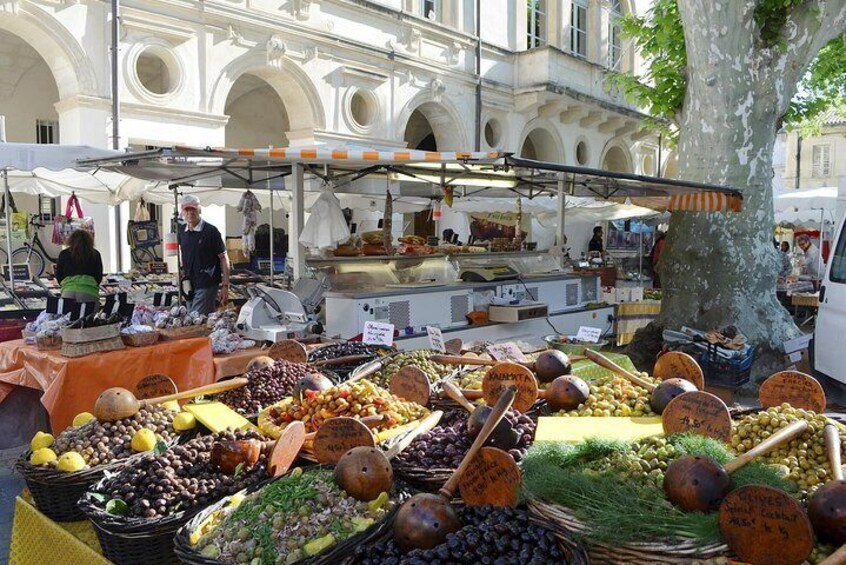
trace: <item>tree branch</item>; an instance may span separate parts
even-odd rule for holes
[[[781,35],[787,46],[785,77],[787,83],[797,83],[822,48],[839,35],[846,33],[846,0],[815,0],[804,4],[792,7],[789,11],[785,25]]]

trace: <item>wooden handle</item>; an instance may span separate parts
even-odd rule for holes
[[[398,442],[391,447],[384,455],[390,460],[397,456],[405,449],[420,435],[433,429],[439,422],[443,414],[443,411],[434,411],[419,422],[417,426]]]
[[[342,365],[354,363],[361,361],[367,361],[374,355],[361,354],[359,355],[351,355],[330,359],[323,360],[310,363],[311,365],[316,367],[329,366]]]
[[[516,395],[516,387],[510,385],[502,394],[485,422],[483,427],[460,464],[458,468],[438,492],[443,497],[448,500],[451,500],[463,473],[486,441],[493,430],[500,422],[513,403]]]
[[[646,389],[650,392],[654,391],[656,387],[625,369],[603,355],[593,350],[585,349],[585,356],[596,364],[605,368],[629,380],[633,383]]]
[[[480,390],[473,390],[463,389],[459,392],[461,392],[462,396],[469,401],[473,401],[485,398],[484,397],[484,392]]]
[[[434,362],[446,365],[457,365],[480,366],[492,366],[498,362],[494,360],[483,359],[471,357],[467,357],[444,355],[434,355],[429,358]]]
[[[800,435],[806,431],[808,427],[807,421],[803,420],[799,420],[783,428],[743,454],[726,463],[724,467],[727,473],[731,474],[756,458],[770,452],[770,451]]]
[[[207,385],[193,389],[172,394],[140,401],[141,406],[145,406],[162,403],[167,401],[184,399],[223,392],[245,386],[248,382],[248,378],[239,377]]]
[[[471,404],[454,383],[445,380],[442,384],[442,388],[449,398],[455,401],[469,412],[472,413],[476,408]]]
[[[384,364],[384,358],[381,358],[361,366],[360,371],[358,372],[352,377],[344,382],[348,383],[357,381],[367,377],[381,370]]]
[[[833,553],[821,562],[818,563],[818,565],[846,565],[846,545],[843,545]]]
[[[844,479],[844,475],[842,467],[841,454],[841,442],[838,430],[835,424],[829,422],[824,427],[825,446],[828,460],[832,469],[834,479],[839,481]]]

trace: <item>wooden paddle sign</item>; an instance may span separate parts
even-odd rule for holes
[[[166,396],[177,393],[178,389],[174,381],[166,375],[162,374],[152,374],[143,378],[136,384],[134,394],[137,399],[148,399],[162,396]]]
[[[808,374],[795,371],[781,371],[770,376],[761,386],[759,392],[759,399],[763,408],[779,406],[783,403],[789,403],[793,408],[809,410],[819,413],[824,413],[826,406],[826,398],[824,390],[818,381]]]
[[[304,345],[294,340],[282,340],[272,345],[268,351],[268,356],[276,360],[282,359],[290,362],[299,363],[307,363],[307,352]]]
[[[483,397],[488,405],[493,406],[508,387],[512,385],[516,387],[516,394],[512,408],[521,412],[529,410],[538,398],[538,386],[537,381],[532,371],[523,365],[508,361],[498,363],[489,369],[483,379],[482,386]]]
[[[269,471],[274,478],[285,474],[299,455],[306,438],[305,425],[300,421],[293,421],[287,425],[273,446],[268,463]]]
[[[391,377],[389,385],[390,392],[396,396],[410,402],[414,402],[423,406],[427,405],[430,399],[432,391],[430,382],[427,376],[423,371],[416,367],[410,366],[406,366],[401,369]]]
[[[522,473],[511,455],[504,451],[493,447],[482,447],[479,452],[470,462],[459,482],[459,489],[462,500],[469,505],[487,505],[517,507],[518,496],[522,483]]]
[[[463,340],[459,338],[454,338],[456,339],[451,339],[444,342],[444,347],[447,353],[451,355],[459,355],[463,347]]]
[[[363,446],[376,447],[376,441],[369,428],[357,419],[344,417],[327,419],[317,431],[313,441],[313,449],[315,457],[319,463],[336,464],[346,452],[355,447]]]
[[[653,376],[661,380],[666,380],[672,378],[679,378],[687,380],[695,385],[697,389],[701,391],[705,389],[705,383],[704,374],[700,366],[692,356],[682,352],[670,351],[659,356],[655,364],[653,372]]]
[[[747,485],[734,490],[726,496],[719,509],[719,527],[725,543],[744,561],[756,565],[800,565],[809,557],[814,547],[814,538],[811,525],[800,503],[786,493],[772,487],[760,485]]]
[[[732,427],[730,413],[725,403],[715,395],[701,391],[693,391],[684,393],[670,401],[662,414],[662,422],[665,435],[671,435],[677,433],[692,432],[719,440],[724,443],[728,443],[731,439],[731,431]]]

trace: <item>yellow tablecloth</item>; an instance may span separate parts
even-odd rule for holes
[[[661,306],[661,300],[642,300],[644,301],[617,304],[615,308],[616,312],[616,324],[617,346],[623,346],[629,344],[632,340],[634,335],[637,330],[643,328],[656,318],[660,312]]]
[[[10,565],[110,565],[109,561],[102,556],[98,541],[92,525],[89,521],[58,523],[49,519],[21,497],[17,497],[12,531],[9,561]]]

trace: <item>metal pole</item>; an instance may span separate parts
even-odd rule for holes
[[[3,169],[5,201],[4,211],[5,210],[7,252],[8,254],[9,282],[9,288],[11,293],[14,294],[14,279],[12,253],[11,223],[10,208],[11,208],[10,191],[8,179],[8,169]]]
[[[173,230],[176,237],[177,245],[177,278],[176,280],[178,304],[181,308],[183,302],[181,278],[182,271],[181,254],[181,245],[179,241],[179,226],[178,222],[179,214],[178,191],[178,185],[172,185],[169,188],[173,190],[174,198]]]
[[[482,110],[482,86],[481,63],[482,50],[481,29],[481,0],[476,0],[475,4],[476,18],[476,42],[475,65],[476,82],[475,95],[475,126],[474,149],[477,152],[481,150],[481,146],[482,126],[481,122]]]
[[[296,163],[292,165],[292,172],[291,176],[292,184],[291,188],[292,194],[291,227],[289,251],[289,256],[293,263],[292,270],[294,282],[298,280],[304,275],[305,267],[305,260],[304,249],[299,240],[304,224],[304,166],[300,163]]]
[[[642,286],[642,275],[643,271],[642,267],[643,251],[643,226],[642,222],[640,226],[639,237],[638,253],[639,269],[639,276],[638,281],[640,286]]]
[[[817,272],[821,275],[819,278],[821,281],[824,275],[823,270],[823,260],[822,262],[823,255],[824,233],[824,215],[825,209],[824,207],[820,209],[821,216],[820,219],[820,238],[819,243],[818,264],[818,268]],[[7,208],[8,211],[8,205]]]
[[[559,173],[557,184],[558,208],[557,214],[558,228],[556,235],[556,244],[561,251],[561,264],[558,266],[563,266],[563,258],[565,250],[565,218],[566,198],[564,184],[564,173]]]
[[[120,139],[119,126],[120,118],[119,73],[120,69],[119,52],[119,17],[120,0],[111,0],[111,82],[112,104],[112,149],[120,150]],[[114,207],[115,215],[116,242],[117,248],[116,259],[117,271],[122,271],[122,224],[120,203]]]
[[[270,237],[269,242],[270,264],[269,269],[270,281],[270,285],[273,286],[274,280],[274,262],[275,258],[274,235],[274,194],[271,185],[270,178],[270,174],[268,171],[268,177],[266,181],[267,188],[270,196],[269,215],[269,227]]]

